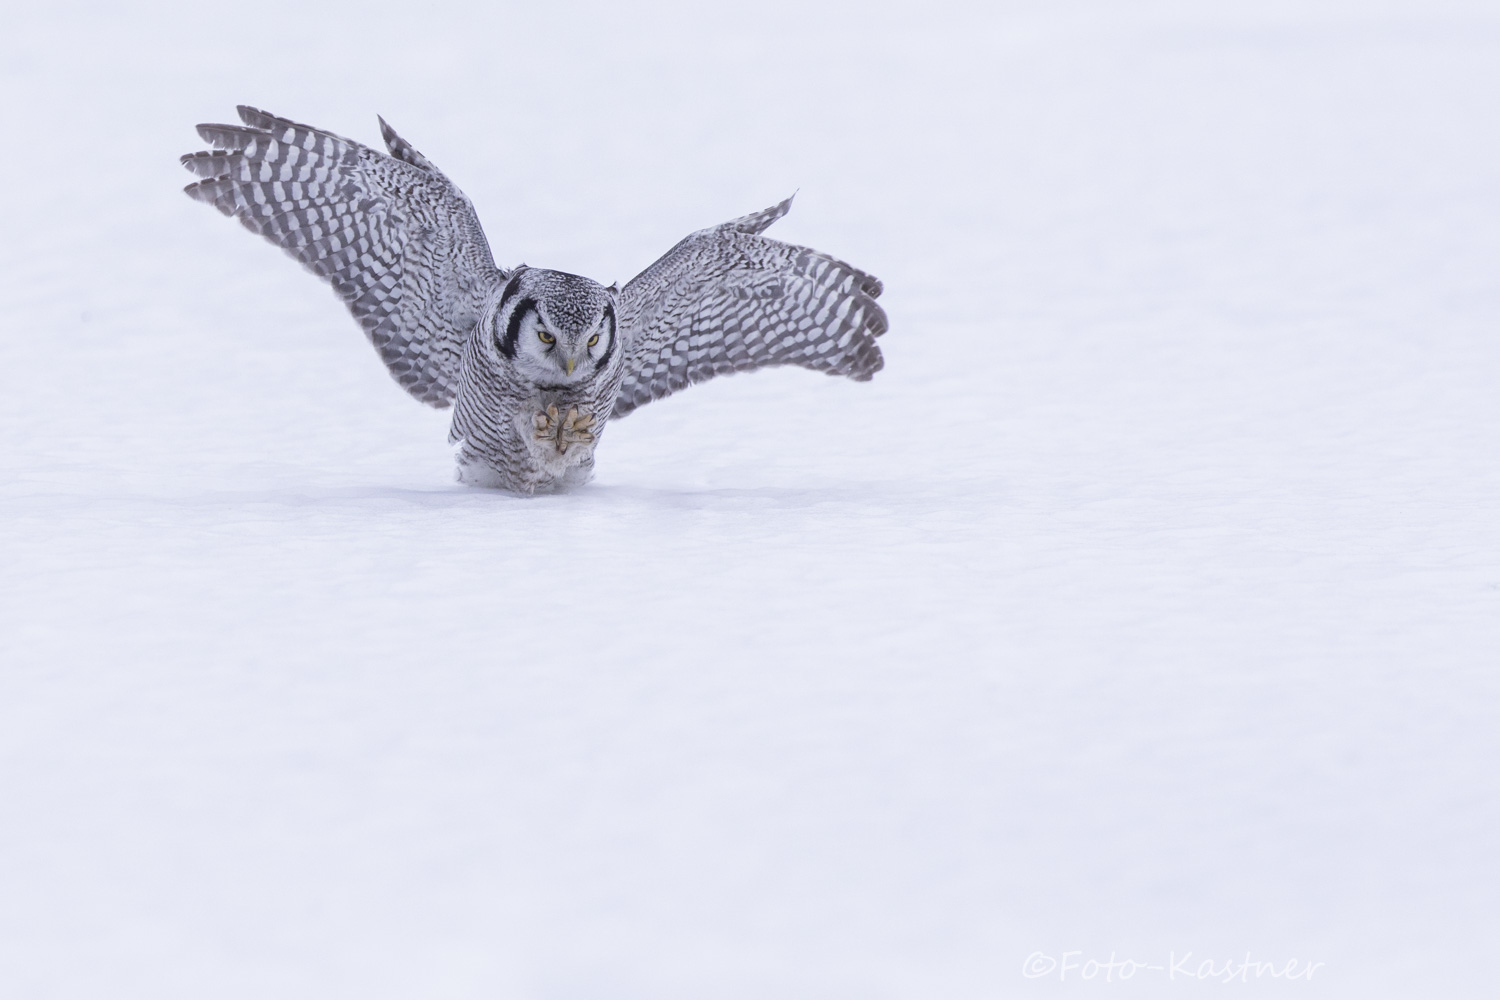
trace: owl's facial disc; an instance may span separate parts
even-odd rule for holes
[[[585,377],[596,371],[602,361],[609,355],[614,336],[613,308],[605,308],[593,323],[583,329],[553,334],[550,329],[538,328],[538,338],[548,351],[548,357],[561,371],[564,377],[570,380]],[[543,333],[548,334],[552,339],[543,338]]]
[[[524,376],[536,384],[557,388],[586,383],[609,364],[618,342],[614,295],[589,280],[558,272],[535,272],[522,268],[501,292],[494,314],[494,348],[499,355],[512,360]]]
[[[595,323],[588,329],[581,332],[577,338],[575,351],[577,362],[591,371],[597,369],[609,356],[613,348],[615,329],[613,305],[606,305]]]
[[[613,307],[609,306],[600,311],[593,322],[582,328],[552,323],[540,309],[534,309],[519,322],[520,352],[543,369],[536,374],[548,381],[572,382],[590,377],[610,352],[614,336]]]
[[[571,378],[578,366],[579,356],[577,349],[577,336],[565,333],[555,334],[539,321],[536,327],[536,335],[546,360],[562,370],[565,377]]]

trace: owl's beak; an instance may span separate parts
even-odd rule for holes
[[[565,363],[566,372],[570,377],[573,372],[576,365],[576,360],[572,358],[568,358]]]

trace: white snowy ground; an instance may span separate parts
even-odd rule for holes
[[[963,999],[1039,996],[1492,997],[1500,907],[1500,118],[1500,10],[1418,3],[889,5],[753,4],[742,9],[295,3],[7,10],[0,52],[5,97],[0,264],[0,995],[21,998]],[[179,193],[194,122],[230,120],[242,101],[373,142],[379,111],[462,185],[479,207],[498,257],[625,280],[685,233],[802,192],[775,235],[841,254],[887,282],[886,370],[867,386],[781,371],[705,384],[609,427],[595,484],[572,496],[524,501],[453,485],[445,419],[400,393],[331,293],[272,248]],[[1323,962],[1312,978],[1217,985],[1146,968],[1125,983],[1022,974],[1032,952],[1077,963],[1118,960]]]

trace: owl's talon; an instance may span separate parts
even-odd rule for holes
[[[576,407],[570,407],[565,415],[560,415],[556,404],[550,404],[545,412],[533,415],[534,441],[551,443],[560,454],[565,454],[571,444],[592,444],[596,438],[588,431],[595,423],[595,416],[586,412],[581,413]]]
[[[591,443],[594,439],[592,434],[587,431],[594,424],[594,415],[586,413],[580,414],[576,408],[570,408],[566,417],[562,423],[559,434],[560,441],[568,443]]]

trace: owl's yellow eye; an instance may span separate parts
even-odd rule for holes
[[[596,346],[599,340],[599,334],[595,333],[597,334],[592,335],[588,341],[586,346],[591,347]]]
[[[549,345],[555,343],[555,338],[547,332],[543,330],[538,330],[538,338],[544,343]]]

